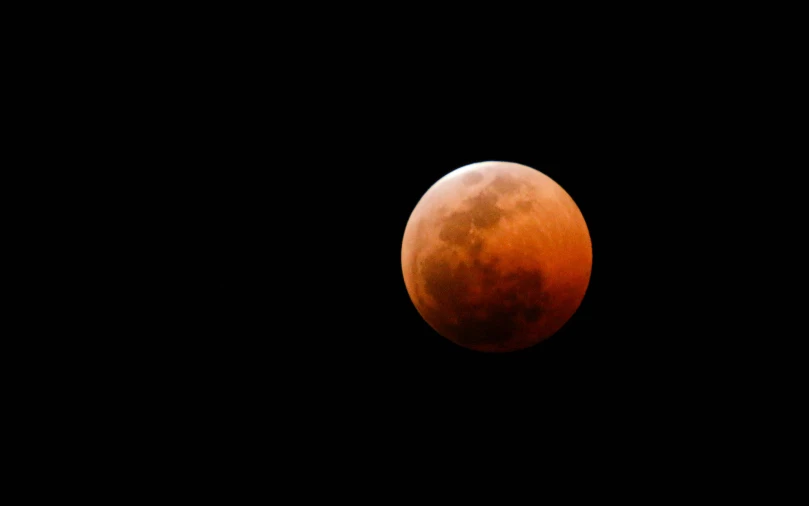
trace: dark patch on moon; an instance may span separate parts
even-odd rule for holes
[[[452,214],[444,220],[438,237],[443,241],[462,246],[467,244],[470,239],[470,235],[472,224],[471,216],[466,212],[457,212]]]
[[[480,172],[472,171],[463,175],[462,180],[465,185],[472,186],[482,181],[484,177]]]
[[[489,192],[484,192],[472,198],[467,201],[471,206],[470,212],[472,217],[472,221],[477,228],[489,228],[497,224],[503,215],[502,210],[496,206],[497,196]]]
[[[496,204],[497,196],[490,192],[483,192],[478,195],[469,199],[464,202],[468,209],[454,212],[443,220],[439,236],[441,240],[460,246],[468,246],[474,239],[473,226],[479,229],[485,229],[495,226],[503,216],[503,211]]]
[[[503,194],[511,194],[517,192],[524,183],[508,174],[498,174],[489,185],[497,192]]]
[[[478,235],[474,235],[470,240],[470,244],[466,247],[473,259],[478,259],[482,251],[484,244],[483,238]]]
[[[527,322],[533,322],[537,321],[540,315],[540,310],[539,306],[534,306],[528,307],[522,312],[524,317]]]
[[[527,200],[523,200],[516,203],[516,208],[521,212],[528,212],[533,208],[533,204],[532,202]]]
[[[462,263],[453,269],[440,250],[422,260],[421,273],[425,283],[425,291],[435,300],[435,305],[429,308],[432,322],[447,337],[462,345],[471,347],[480,346],[501,345],[520,337],[526,326],[538,320],[542,314],[543,278],[540,272],[518,269],[504,272],[497,262],[485,263],[475,256],[471,263]],[[476,296],[474,288],[479,288],[483,293]]]

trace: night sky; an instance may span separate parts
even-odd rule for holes
[[[727,377],[738,378],[748,350],[740,332],[728,330],[741,309],[722,302],[729,294],[726,241],[736,240],[724,214],[708,205],[727,194],[726,187],[709,184],[735,139],[714,129],[719,112],[707,112],[700,94],[674,85],[637,87],[638,80],[593,81],[602,74],[560,74],[542,79],[459,78],[455,72],[433,81],[383,66],[366,80],[322,87],[316,79],[288,84],[287,93],[265,97],[249,85],[193,117],[198,121],[178,151],[194,154],[194,163],[177,158],[178,173],[166,195],[182,195],[163,233],[180,247],[169,250],[170,283],[161,290],[174,321],[153,339],[159,355],[151,361],[186,398],[239,413],[240,420],[278,418],[317,424],[318,420],[417,419],[422,423],[444,414],[474,433],[525,421],[557,423],[573,431],[630,430],[613,418],[681,417],[712,406],[727,395]],[[555,336],[527,350],[503,354],[485,354],[464,349],[439,336],[420,316],[408,296],[401,271],[400,246],[409,215],[423,194],[442,176],[464,165],[484,161],[511,161],[539,169],[560,184],[581,208],[592,238],[593,265],[589,288],[579,310]]]
[[[649,302],[636,285],[646,281],[623,270],[650,262],[638,249],[650,234],[642,229],[628,231],[644,214],[640,208],[623,215],[631,190],[622,187],[639,161],[627,157],[630,146],[637,157],[637,138],[627,139],[617,124],[592,123],[599,115],[579,116],[572,110],[566,121],[533,103],[502,101],[486,109],[473,109],[463,100],[449,104],[441,94],[379,110],[363,109],[360,123],[344,124],[337,119],[351,108],[317,109],[327,120],[314,126],[311,135],[284,147],[286,157],[276,167],[275,152],[254,148],[241,155],[245,167],[226,174],[215,193],[224,199],[205,203],[219,241],[209,244],[216,282],[203,288],[223,305],[201,312],[202,352],[209,368],[201,377],[206,381],[222,381],[234,395],[261,396],[272,390],[284,397],[302,389],[317,402],[339,398],[354,405],[414,403],[439,409],[448,402],[498,403],[517,398],[574,403],[627,383],[627,376],[657,370],[656,358],[637,359],[655,339],[642,324],[650,319],[643,309]],[[421,318],[407,294],[401,270],[401,241],[409,215],[427,189],[448,172],[470,163],[491,160],[510,161],[533,167],[554,179],[573,197],[587,221],[593,245],[593,268],[589,289],[577,313],[557,335],[528,350],[504,354],[487,354],[463,349],[440,336]],[[310,138],[323,144],[308,144]]]
[[[483,6],[480,20],[463,19],[469,5],[438,16],[438,7],[334,5],[298,5],[303,13],[287,16],[283,4],[237,9],[228,17],[224,6],[182,8],[174,17],[157,12],[83,17],[112,36],[62,21],[66,35],[16,37],[45,47],[10,78],[35,93],[9,95],[9,103],[22,108],[27,122],[11,122],[12,132],[28,137],[21,168],[32,180],[30,200],[12,180],[6,193],[25,197],[8,205],[10,224],[28,229],[22,240],[9,235],[8,248],[31,248],[33,264],[7,266],[57,310],[10,292],[33,312],[23,316],[23,341],[32,345],[31,366],[11,373],[11,393],[27,399],[8,416],[34,428],[34,434],[10,433],[36,465],[13,464],[48,489],[66,490],[36,474],[39,467],[73,470],[109,486],[93,467],[133,480],[120,493],[174,483],[182,495],[223,485],[228,502],[249,485],[282,499],[312,493],[349,501],[373,496],[372,504],[392,503],[430,478],[476,494],[484,482],[504,492],[517,482],[531,486],[530,502],[544,501],[549,467],[573,482],[564,493],[586,491],[605,499],[647,492],[666,496],[704,482],[743,492],[769,468],[801,458],[793,441],[776,441],[804,403],[805,355],[790,349],[805,342],[805,316],[805,288],[798,275],[805,260],[805,161],[781,160],[788,144],[805,145],[798,99],[785,98],[806,57],[786,54],[803,31],[781,29],[788,12],[765,21],[773,36],[726,8],[710,19],[704,7],[653,12],[604,4],[561,17]],[[539,170],[557,182],[575,201],[588,225],[593,251],[592,275],[582,304],[560,332],[529,349],[496,355],[464,349],[437,334],[418,313],[405,288],[400,255],[407,219],[425,192],[440,178],[461,166],[484,161],[516,162]],[[24,223],[27,212],[46,214],[43,226]],[[39,393],[23,392],[28,379],[44,384]],[[757,447],[788,454],[752,458]],[[96,488],[69,476],[71,486]],[[442,499],[430,491],[417,501]]]

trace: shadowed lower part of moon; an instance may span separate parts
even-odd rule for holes
[[[489,162],[459,169],[459,178],[443,178],[427,192],[412,213],[403,240],[402,259],[407,289],[420,314],[440,334],[461,346],[481,351],[511,351],[528,347],[552,335],[568,320],[580,304],[589,281],[591,258],[589,236],[582,216],[570,197],[551,179],[535,170],[521,165],[502,162]]]
[[[489,347],[508,346],[525,328],[539,320],[542,310],[543,291],[542,276],[540,272],[519,269],[501,273],[496,262],[482,263],[473,252],[471,263],[463,263],[453,268],[440,251],[424,259],[421,264],[421,274],[425,281],[425,290],[435,302],[435,306],[426,308],[426,312],[431,313],[431,321],[441,321],[441,331],[459,344],[472,347]]]

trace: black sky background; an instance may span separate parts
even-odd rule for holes
[[[670,395],[704,393],[698,380],[720,345],[710,316],[697,323],[704,294],[686,287],[695,283],[690,235],[704,233],[681,208],[704,197],[698,182],[707,161],[693,162],[704,153],[706,115],[692,116],[695,97],[666,87],[641,90],[626,83],[590,85],[599,74],[511,78],[486,71],[438,74],[424,69],[426,84],[414,89],[390,72],[375,89],[311,85],[311,91],[278,96],[268,108],[251,109],[258,90],[250,91],[204,121],[213,131],[197,146],[202,169],[188,168],[193,207],[186,208],[188,223],[194,224],[194,253],[189,264],[195,303],[184,305],[194,331],[170,341],[170,364],[183,363],[176,371],[203,397],[213,388],[222,401],[243,406],[251,398],[281,399],[355,414],[405,411],[416,417],[470,410],[479,413],[481,426],[515,409],[532,419],[573,412],[579,423],[598,412],[641,412]],[[595,257],[590,285],[580,310],[556,336],[528,350],[507,354],[484,354],[460,348],[436,334],[419,315],[405,290],[400,261],[401,241],[409,214],[429,187],[447,173],[466,164],[490,160],[510,161],[534,167],[556,180],[577,202],[589,226]]]
[[[88,457],[109,473],[137,481],[118,492],[146,489],[140,481],[176,484],[184,495],[222,486],[229,501],[242,489],[280,495],[372,496],[376,504],[414,491],[431,480],[476,494],[487,483],[502,492],[522,482],[545,499],[547,484],[565,483],[569,492],[669,495],[707,485],[744,492],[774,463],[800,459],[785,431],[803,402],[802,325],[787,323],[789,315],[802,316],[801,247],[803,196],[787,198],[807,165],[783,159],[784,146],[804,141],[777,113],[804,122],[785,90],[802,68],[781,47],[800,47],[793,32],[764,33],[732,12],[643,13],[606,5],[561,18],[484,7],[480,23],[465,19],[470,7],[447,15],[391,5],[395,12],[306,5],[303,16],[215,6],[121,15],[83,31],[56,19],[70,34],[26,61],[45,75],[26,74],[35,98],[20,100],[30,125],[47,133],[26,154],[31,198],[15,209],[10,221],[29,211],[42,214],[42,227],[28,227],[33,267],[22,270],[35,297],[45,299],[24,322],[32,352],[27,363],[9,352],[7,361],[24,365],[11,390],[31,380],[38,390],[19,412],[39,433],[22,441],[45,441],[48,452],[26,451],[32,459],[99,479],[76,463]],[[553,178],[573,197],[588,224],[593,246],[593,272],[582,306],[555,336],[525,351],[490,355],[461,348],[440,336],[422,319],[407,294],[401,268],[401,243],[409,215],[426,191],[449,171],[483,160],[526,164]]]
[[[132,302],[110,312],[111,325],[127,338],[85,351],[88,356],[102,355],[110,376],[125,376],[111,397],[146,406],[133,416],[196,456],[238,448],[290,446],[339,465],[343,455],[363,454],[370,462],[386,461],[417,447],[429,453],[452,442],[472,453],[489,444],[638,452],[656,459],[677,447],[707,440],[731,454],[739,431],[732,414],[758,396],[770,397],[780,352],[755,318],[774,321],[766,307],[772,298],[754,284],[765,275],[751,267],[750,253],[773,232],[751,205],[760,193],[771,192],[785,180],[753,181],[739,174],[763,170],[773,151],[760,132],[761,103],[750,102],[750,50],[725,51],[725,38],[713,45],[685,44],[682,36],[654,36],[655,25],[628,35],[605,30],[590,37],[526,30],[449,40],[438,45],[406,30],[376,24],[336,36],[267,36],[267,28],[208,30],[156,47],[155,57],[138,59],[150,71],[137,72],[127,65],[107,80],[117,83],[97,127],[124,119],[128,133],[108,128],[110,158],[127,166],[125,186],[135,194],[128,208],[130,237],[125,241],[127,284],[112,278],[108,282],[131,290]],[[544,172],[570,193],[586,218],[593,245],[593,272],[581,308],[558,334],[530,349],[506,354],[483,354],[456,346],[429,328],[409,299],[401,271],[401,242],[409,215],[427,189],[448,172],[470,163],[493,160],[517,162]],[[124,191],[105,194],[116,201]]]

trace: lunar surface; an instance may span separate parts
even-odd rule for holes
[[[486,352],[507,352],[527,348],[553,335],[569,320],[581,304],[589,283],[592,264],[592,248],[588,229],[582,214],[570,195],[552,179],[531,167],[509,162],[482,162],[459,168],[440,179],[425,193],[411,214],[404,233],[401,256],[405,285],[413,303],[426,322],[441,335],[463,347]]]

